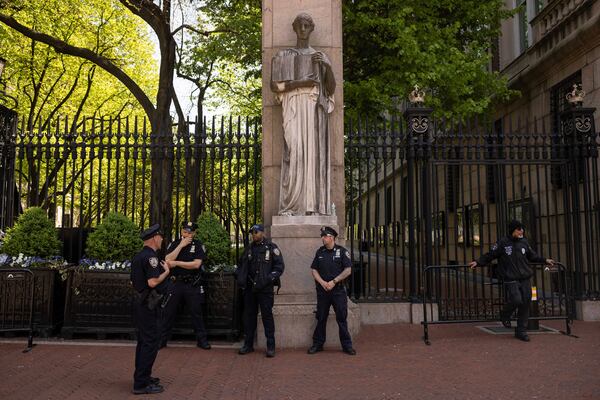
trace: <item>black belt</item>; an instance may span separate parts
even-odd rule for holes
[[[177,282],[177,281],[185,283],[193,283],[197,278],[197,276],[193,275],[182,275],[180,276],[171,276],[170,278],[173,282]]]

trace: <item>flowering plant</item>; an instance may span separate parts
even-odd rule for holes
[[[204,271],[208,273],[226,273],[235,272],[237,268],[237,266],[223,263],[220,264],[212,265],[204,267]]]
[[[17,256],[12,256],[5,254],[0,254],[0,266],[4,266],[28,268],[43,268],[43,267],[55,269],[59,269],[67,265],[67,263],[61,256],[53,256],[44,258],[37,256],[27,256],[20,252]]]
[[[131,261],[127,260],[123,261],[99,261],[94,259],[88,258],[82,258],[79,263],[80,266],[87,270],[94,271],[113,271],[117,272],[120,271],[131,271]]]

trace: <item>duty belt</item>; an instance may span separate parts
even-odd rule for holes
[[[197,276],[191,275],[182,275],[180,276],[171,276],[170,279],[174,282],[181,281],[179,282],[188,283],[193,283],[197,278]]]

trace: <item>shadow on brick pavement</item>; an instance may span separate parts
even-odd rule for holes
[[[153,374],[160,377],[166,389],[164,393],[148,397],[154,399],[345,399],[531,399],[600,399],[600,323],[578,322],[573,326],[578,339],[556,334],[532,335],[531,343],[523,343],[507,335],[490,335],[471,325],[430,327],[432,346],[425,346],[421,339],[422,327],[402,324],[364,327],[355,344],[359,355],[351,358],[334,347],[310,357],[303,348],[279,350],[275,359],[266,359],[261,351],[239,357],[234,350],[220,348],[204,351],[196,348],[172,347],[160,351]],[[0,399],[104,399],[141,398],[131,395],[134,349],[132,344],[107,346],[93,344],[89,346],[40,344],[30,353],[22,354],[23,344],[0,342]],[[547,323],[555,328],[562,329],[560,324]]]

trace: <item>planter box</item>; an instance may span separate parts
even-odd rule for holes
[[[241,300],[240,292],[237,286],[234,274],[231,272],[226,273],[205,273],[205,279],[206,301],[204,306],[203,313],[207,330],[209,336],[226,336],[228,340],[237,340],[241,332]],[[188,312],[186,312],[184,307],[180,308],[172,333],[193,335],[194,333],[192,322]]]
[[[59,270],[50,268],[41,267],[31,269],[34,275],[35,283],[34,303],[33,316],[34,329],[42,337],[47,337],[52,335],[59,330],[63,322],[63,312],[66,286],[66,282],[62,280]]]
[[[133,336],[135,332],[132,315],[133,295],[129,272],[89,271],[70,270],[67,281],[66,300],[64,306],[64,324],[62,330],[62,337],[70,338],[75,333],[92,333],[101,338],[110,333],[125,333]],[[233,273],[206,273],[206,295],[207,302],[204,309],[205,321],[209,336],[226,336],[232,340],[239,337],[241,324],[240,311],[240,298]],[[179,334],[193,334],[193,326],[189,315],[182,305],[173,332]]]
[[[64,323],[61,336],[68,338],[72,337],[73,333],[94,333],[101,339],[108,333],[119,333],[134,334],[134,329],[132,313],[133,291],[130,281],[130,272],[71,270],[68,275],[66,297],[64,312]]]

